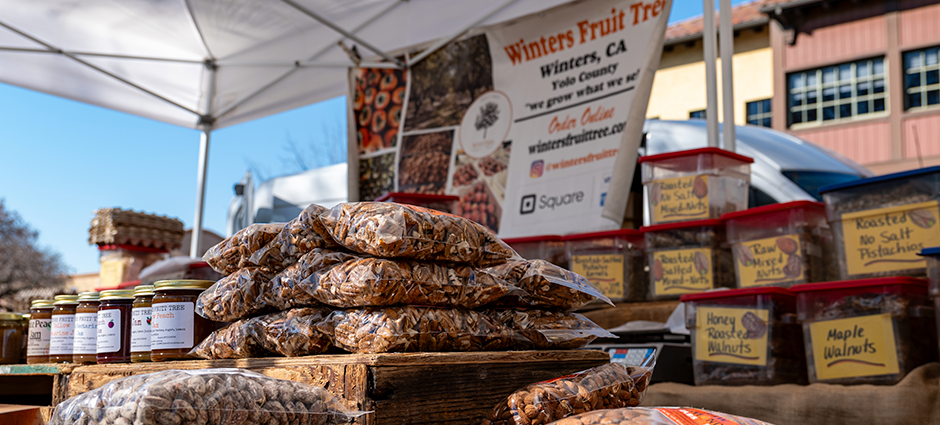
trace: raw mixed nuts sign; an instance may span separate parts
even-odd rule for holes
[[[642,76],[647,52],[662,47],[649,45],[659,20],[668,19],[669,0],[593,0],[560,6],[544,12],[480,30],[446,46],[406,70],[380,69],[356,69],[353,73],[351,100],[359,159],[358,176],[360,200],[371,200],[391,191],[459,196],[459,214],[482,224],[503,236],[523,236],[572,233],[619,228],[619,224],[600,217],[630,107]]]
[[[800,248],[801,244],[801,239],[799,235],[786,235],[784,236],[763,239],[734,244],[733,249],[739,286],[744,287],[764,286],[805,281],[803,255]]]
[[[843,214],[841,218],[846,264],[849,275],[897,271],[925,267],[925,260],[917,255],[923,248],[935,246],[940,239],[940,226],[938,222],[940,210],[936,201],[870,210]]]

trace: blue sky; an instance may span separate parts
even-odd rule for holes
[[[104,207],[117,207],[160,214],[181,219],[186,228],[191,228],[194,216],[199,132],[8,85],[0,84],[0,195],[7,207],[17,211],[32,228],[39,231],[41,244],[61,254],[72,273],[98,272],[97,249],[87,243],[89,224],[95,210]],[[268,178],[301,170],[287,153],[287,139],[291,139],[306,152],[310,168],[345,161],[345,153],[340,149],[321,150],[329,140],[345,140],[345,98],[338,98],[213,132],[208,170],[204,227],[223,235],[227,210],[233,195],[232,187],[250,167]],[[675,0],[669,23],[700,15],[703,8],[699,0]]]

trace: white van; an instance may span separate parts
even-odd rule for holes
[[[821,200],[817,189],[822,186],[872,176],[871,172],[841,155],[784,133],[761,127],[739,125],[736,129],[737,153],[753,158],[749,207],[799,200]],[[289,176],[276,178],[263,182],[252,192],[250,174],[235,186],[236,195],[228,211],[228,235],[252,223],[261,223],[287,221],[295,217],[310,203],[316,203],[329,207],[347,200],[347,166],[343,163]],[[647,120],[644,127],[645,136],[640,148],[641,156],[706,147],[706,124],[704,120],[673,121]],[[634,194],[642,193],[638,166],[633,187]],[[633,213],[640,215],[642,204],[635,203]]]

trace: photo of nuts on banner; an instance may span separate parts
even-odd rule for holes
[[[616,363],[611,363],[570,375],[530,385],[515,392],[496,406],[483,423],[489,425],[532,425],[547,424],[560,419],[596,410],[638,406],[644,397],[652,372],[651,368],[627,366]]]
[[[114,380],[97,389],[73,397],[59,404],[52,415],[49,425],[84,424],[92,425],[103,424],[198,424],[215,425],[248,423],[257,424],[277,423],[284,424],[298,423],[323,425],[330,424],[346,424],[367,413],[347,409],[328,391],[323,388],[286,380],[277,379],[238,369],[204,369],[191,371],[171,370],[133,376]]]

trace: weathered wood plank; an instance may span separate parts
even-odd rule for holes
[[[67,374],[79,365],[68,363],[61,363],[59,364],[47,363],[45,364],[26,364],[0,365],[0,375],[44,375]]]
[[[637,303],[619,303],[614,307],[610,307],[580,312],[585,316],[603,328],[608,329],[616,327],[630,321],[643,320],[661,322],[665,322],[678,305],[679,301],[675,300],[673,301],[660,301]]]

